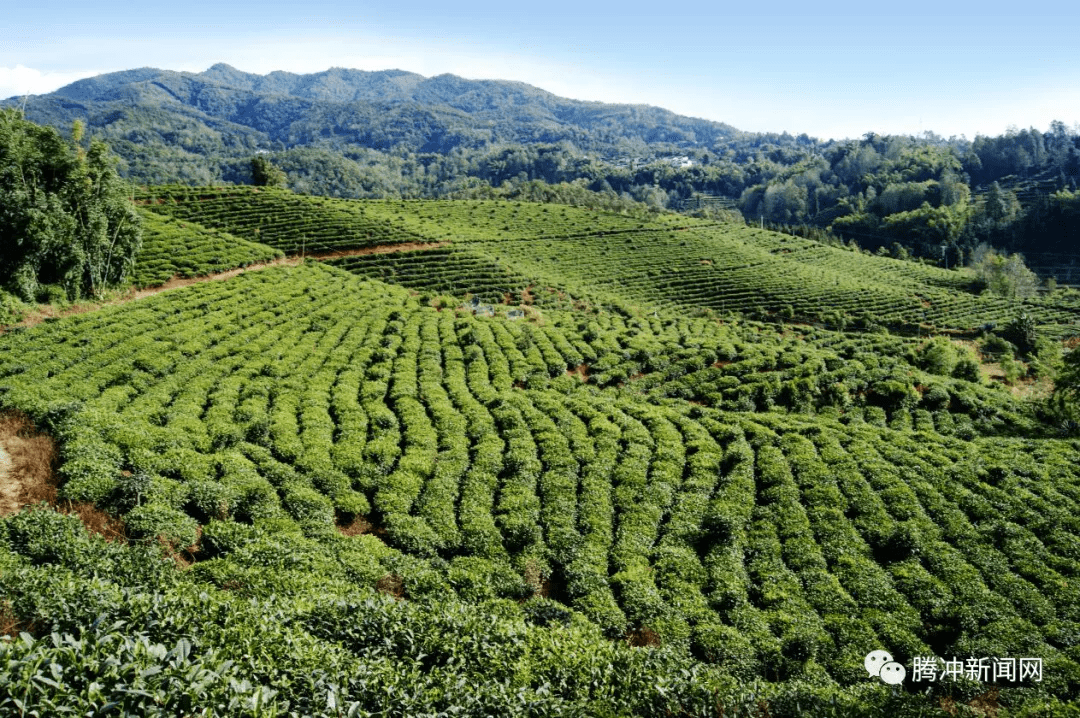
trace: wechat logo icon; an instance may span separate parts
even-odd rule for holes
[[[864,664],[869,676],[877,676],[885,683],[892,685],[900,685],[906,677],[906,669],[902,664],[895,662],[889,652],[882,650],[875,650],[867,654],[864,660]]]

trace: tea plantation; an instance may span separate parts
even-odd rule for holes
[[[59,505],[29,507],[0,521],[0,597],[6,638],[0,641],[0,713],[5,715],[474,716],[783,716],[1075,715],[1080,682],[1080,442],[1063,438],[1032,402],[984,378],[974,353],[951,340],[1027,312],[1045,338],[1069,337],[1080,305],[1059,299],[1006,300],[973,295],[963,274],[859,253],[756,229],[669,216],[644,220],[571,207],[489,202],[364,202],[302,197],[275,190],[170,187],[146,190],[145,282],[323,249],[353,256],[259,269],[0,335],[0,405],[25,415],[58,442]],[[913,676],[915,660],[1039,658],[1041,674]],[[62,508],[92,506],[124,521],[124,540],[108,542]],[[909,672],[900,686],[867,674],[864,656],[884,649]],[[436,243],[435,249],[363,254],[375,245]]]

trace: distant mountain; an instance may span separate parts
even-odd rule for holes
[[[180,133],[171,140],[184,147],[185,132],[216,136],[225,148],[238,143],[248,148],[283,149],[306,145],[357,145],[382,151],[447,152],[459,146],[472,148],[501,143],[570,142],[581,149],[615,152],[619,146],[662,143],[685,147],[708,147],[737,133],[726,124],[680,116],[661,108],[569,100],[520,82],[464,79],[450,74],[429,78],[398,70],[372,72],[337,68],[307,75],[279,72],[256,76],[219,63],[201,74],[142,68],[84,79],[46,95],[31,97],[27,103],[28,119],[65,127],[78,118],[115,139],[145,140],[137,126],[152,118],[144,114],[150,110],[159,124]]]
[[[710,149],[747,135],[725,124],[681,116],[656,107],[569,100],[520,82],[463,79],[449,74],[428,78],[398,69],[374,72],[337,68],[306,75],[278,72],[260,76],[219,63],[199,74],[143,67],[84,79],[50,93],[25,99],[26,118],[68,131],[75,120],[82,120],[91,135],[104,139],[124,161],[123,173],[145,184],[180,183],[250,182],[249,160],[255,153],[268,152],[289,174],[290,186],[297,191],[345,196],[439,196],[484,184],[535,179],[597,182],[596,174],[581,171],[587,156],[620,166]],[[641,199],[656,183],[648,178],[634,197]],[[537,157],[542,152],[559,155],[546,163]],[[9,98],[0,105],[23,104],[23,98]]]

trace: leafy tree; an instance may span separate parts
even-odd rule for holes
[[[1003,332],[1004,338],[1014,344],[1022,355],[1029,356],[1035,348],[1038,339],[1035,320],[1026,313],[1022,313],[1006,326]]]
[[[1031,297],[1035,294],[1039,283],[1038,276],[1025,265],[1023,257],[1017,254],[1006,256],[998,254],[995,250],[980,246],[973,254],[972,265],[978,280],[983,283],[992,293],[1011,298]]]
[[[1065,356],[1055,382],[1054,392],[1050,402],[1052,409],[1059,419],[1062,427],[1067,433],[1074,434],[1080,433],[1080,351],[1073,350]]]
[[[1011,353],[1007,353],[1000,359],[1000,365],[1004,374],[1005,382],[1010,385],[1014,384],[1023,374],[1024,366],[1018,361],[1017,361]]]
[[[1054,379],[1061,367],[1062,363],[1063,348],[1060,342],[1044,336],[1037,337],[1033,355],[1030,359],[1030,365],[1029,369],[1032,375],[1037,378],[1047,378]]]
[[[1015,210],[1013,206],[1015,202],[1015,195],[1003,191],[1000,187],[999,183],[995,180],[991,185],[986,198],[985,207],[985,212],[988,217],[996,222],[1008,221],[1015,214]]]
[[[268,159],[261,155],[257,155],[251,159],[251,169],[254,186],[280,187],[285,185],[286,181],[286,176],[284,172],[272,164]]]
[[[55,129],[36,125],[24,119],[18,110],[0,110],[0,281],[24,299],[33,302],[42,284],[61,284],[70,299],[85,295],[97,296],[108,286],[121,284],[129,274],[141,244],[141,221],[128,197],[128,186],[116,175],[115,160],[104,143],[93,141],[85,152],[80,145],[83,129],[79,122],[72,128],[73,143],[65,142]]]
[[[945,376],[950,376],[955,369],[960,358],[954,344],[944,337],[937,337],[928,341],[920,347],[917,353],[917,362],[920,367],[932,373]]]
[[[982,376],[978,359],[970,351],[961,356],[951,374],[956,378],[978,383],[981,382]]]

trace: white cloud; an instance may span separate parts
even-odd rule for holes
[[[46,94],[78,80],[100,74],[104,71],[52,72],[39,70],[18,64],[14,68],[0,67],[0,99],[26,95]]]

